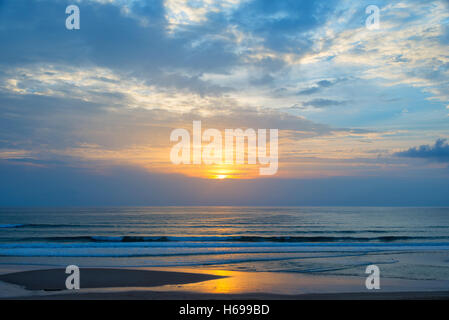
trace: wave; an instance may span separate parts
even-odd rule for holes
[[[357,241],[342,241],[342,238],[330,238],[335,241],[329,241],[329,237],[324,237],[329,242],[313,242],[324,238],[307,237],[307,241],[302,237],[251,237],[245,236],[223,237],[167,237],[155,236],[151,237],[133,236],[77,236],[71,237],[34,238],[32,242],[0,243],[0,256],[45,257],[146,257],[217,254],[256,254],[295,253],[306,252],[310,253],[325,252],[331,253],[344,252],[372,252],[430,250],[449,250],[449,241],[441,242],[412,241],[408,242],[388,241],[365,242]],[[405,237],[395,237],[396,241]],[[406,237],[415,239],[419,237]]]
[[[0,228],[17,228],[22,227],[25,225],[23,224],[0,224]]]
[[[293,254],[306,253],[315,255],[319,253],[334,254],[340,253],[365,254],[372,252],[411,252],[427,250],[434,251],[449,250],[449,243],[407,243],[391,244],[381,243],[363,244],[359,243],[331,244],[317,243],[313,244],[297,243],[284,244],[274,243],[202,243],[168,242],[166,243],[53,243],[11,244],[0,244],[0,257],[117,257],[152,257],[218,255],[253,254],[267,254],[273,257],[278,254]],[[302,259],[305,257],[295,255],[296,259]]]
[[[134,226],[134,224],[127,223],[126,225],[116,226],[118,225],[97,224],[92,225],[70,224],[32,224],[28,223],[26,224],[0,224],[0,228],[115,228],[120,227],[125,228],[130,226]],[[180,229],[218,229],[222,228],[241,229],[248,229],[248,226],[239,226],[234,224],[228,225],[216,225],[212,226],[208,225],[186,225],[180,226],[165,224],[163,225],[159,224],[157,225],[153,224],[149,225],[143,224],[138,224],[138,226],[144,229],[157,229],[161,228]],[[390,233],[395,232],[390,230],[294,230],[294,234],[346,234],[369,233]],[[296,227],[294,226],[275,226],[275,228],[281,229],[286,228],[291,229]],[[257,226],[261,228],[265,226]]]
[[[0,228],[71,228],[88,227],[90,226],[85,225],[81,225],[61,224],[0,224]],[[102,227],[100,226],[93,226],[96,227]]]
[[[385,236],[369,237],[339,236],[249,236],[193,236],[189,237],[177,236],[66,236],[62,237],[42,237],[22,238],[18,240],[25,241],[74,242],[120,242],[124,243],[153,242],[264,242],[287,243],[317,243],[362,242],[389,242],[421,240],[449,240],[449,236]]]

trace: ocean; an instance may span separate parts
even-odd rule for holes
[[[366,266],[373,264],[378,265],[384,277],[417,280],[449,280],[449,208],[279,207],[126,207],[116,208],[0,208],[0,264],[7,265],[64,266],[71,264],[88,267],[178,267],[201,268],[259,272],[282,272],[347,276],[364,276]]]

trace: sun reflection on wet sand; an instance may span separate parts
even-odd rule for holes
[[[218,294],[247,294],[251,293],[262,294],[269,294],[292,295],[316,293],[337,293],[360,292],[367,292],[365,285],[366,276],[363,273],[359,276],[352,276],[310,275],[297,273],[277,272],[244,272],[206,269],[184,268],[175,267],[173,268],[143,268],[150,270],[172,271],[194,273],[203,273],[215,275],[224,277],[219,279],[181,285],[169,285],[157,287],[145,288],[145,290],[165,292],[188,292]],[[441,290],[446,290],[449,281],[422,281],[387,278],[383,280],[383,286],[382,291],[389,292],[414,291],[421,291],[430,288]]]
[[[218,270],[175,268],[165,268],[157,270],[196,273],[205,273],[224,277],[223,278],[196,283],[180,285],[169,285],[158,287],[149,288],[150,290],[159,291],[178,291],[204,293],[227,294],[260,293],[289,294],[300,294],[314,292],[344,292],[365,291],[364,279],[355,277],[346,277],[342,279],[326,276],[309,276],[301,274],[289,273],[261,272],[245,272]]]

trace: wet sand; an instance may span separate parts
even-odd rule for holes
[[[80,287],[84,289],[95,288],[149,287],[153,287],[174,284],[183,284],[192,283],[221,278],[221,276],[206,274],[202,274],[178,272],[120,269],[96,268],[83,268],[80,278]],[[33,290],[56,291],[66,289],[65,283],[66,279],[69,275],[65,273],[65,269],[51,269],[47,270],[35,270],[11,273],[0,275],[0,280],[12,284],[21,286],[28,290]]]
[[[304,294],[298,295],[281,295],[260,293],[248,294],[208,294],[181,292],[164,292],[142,291],[132,291],[128,292],[98,293],[87,293],[54,295],[30,297],[24,297],[23,300],[118,300],[449,300],[449,291],[443,292],[394,292],[390,293],[386,292],[360,293]]]
[[[81,268],[81,291],[71,291],[65,290],[65,281],[68,275],[64,273],[66,269],[32,270],[9,273],[0,275],[0,281],[16,289],[24,288],[23,292],[19,290],[13,291],[17,294],[0,296],[5,299],[60,300],[237,300],[375,300],[405,300],[412,299],[437,300],[449,300],[449,293],[446,289],[431,291],[419,291],[397,292],[378,291],[325,293],[282,294],[259,292],[200,292],[201,286],[211,286],[216,287],[220,281],[233,281],[237,279],[248,278],[248,274],[243,274],[240,278],[230,275],[208,274],[206,270],[198,273],[189,272],[131,269],[93,268]],[[321,280],[312,276],[310,280],[310,285],[318,287]],[[263,274],[256,274],[259,280],[263,281]],[[184,288],[177,291],[178,286]],[[348,278],[340,281],[350,281]],[[306,285],[303,280],[302,285]],[[348,289],[352,287],[344,287]]]

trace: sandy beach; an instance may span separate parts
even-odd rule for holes
[[[31,297],[16,298],[14,299],[33,300],[449,300],[449,291],[437,292],[406,292],[384,293],[360,293],[330,294],[317,294],[285,295],[265,294],[261,293],[236,295],[234,294],[209,294],[191,293],[169,292],[148,292],[131,291],[127,292],[107,293],[66,294],[62,295],[54,295]]]
[[[250,288],[238,290],[229,285],[234,282],[242,288],[246,285],[241,277],[246,276],[238,273],[228,275],[223,271],[209,274],[202,270],[196,273],[172,271],[99,268],[82,268],[81,284],[82,290],[70,291],[65,289],[66,274],[64,269],[32,270],[0,274],[0,281],[5,284],[4,288],[18,288],[22,290],[11,291],[9,295],[4,293],[1,299],[71,300],[217,300],[355,300],[390,300],[427,299],[432,300],[449,299],[449,290],[392,292],[386,291],[373,291],[357,292],[350,278],[337,281],[339,279],[328,279],[328,293],[323,292],[326,282],[316,276],[301,280],[301,284],[305,289],[304,293],[298,294],[281,294],[254,287],[255,292],[250,292]],[[281,279],[291,282],[293,275],[274,275],[272,281],[283,285]],[[268,283],[267,276],[262,273],[259,277],[262,283]],[[313,291],[312,287],[316,288],[316,293],[307,293],[307,291]],[[348,292],[335,292],[344,290]]]

